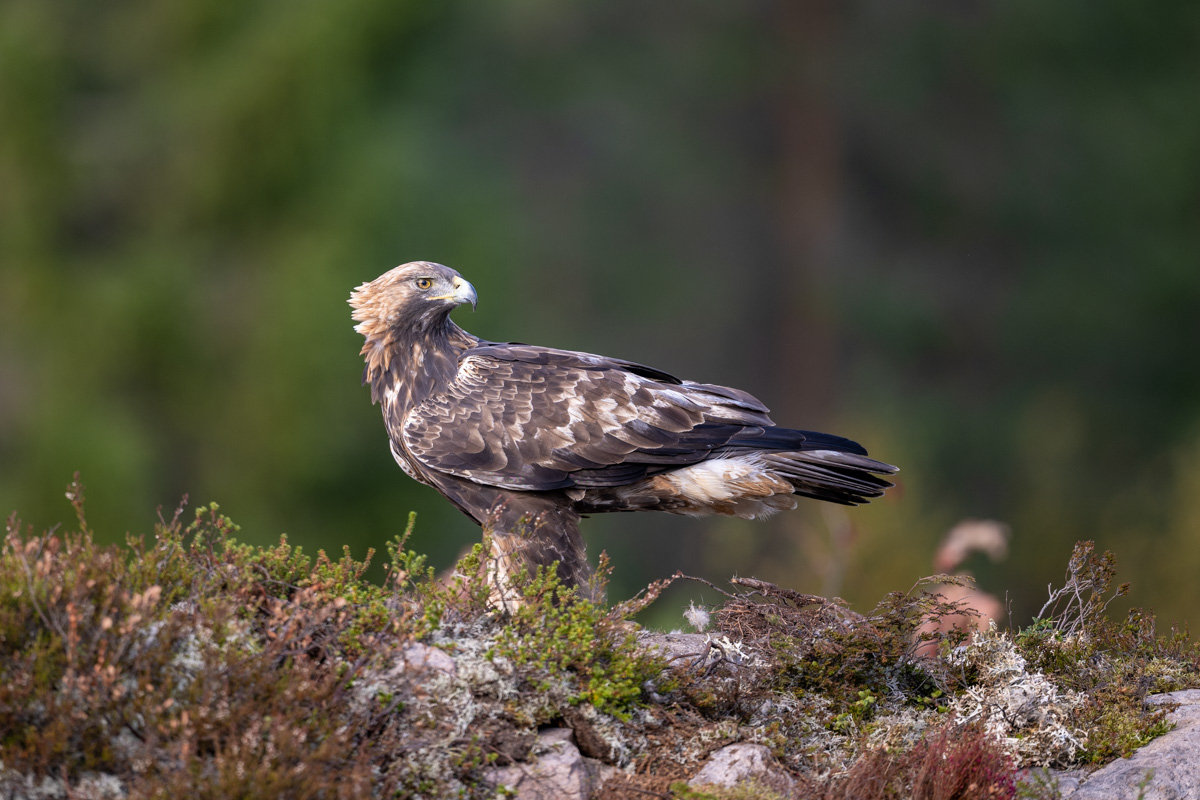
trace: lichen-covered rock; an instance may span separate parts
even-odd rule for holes
[[[572,730],[568,728],[550,728],[540,732],[531,757],[527,762],[485,770],[485,778],[498,789],[502,786],[515,792],[518,800],[586,800],[601,787],[602,783],[615,769],[583,756],[575,744]]]
[[[1139,798],[1146,800],[1197,800],[1200,796],[1200,690],[1188,690],[1153,696],[1147,700],[1153,704],[1178,703],[1179,707],[1170,712],[1168,720],[1176,725],[1174,730],[1144,746],[1130,757],[1114,761],[1086,778],[1075,791],[1062,791],[1063,796],[1076,800],[1121,800]]]
[[[38,779],[31,775],[24,775],[4,768],[3,762],[0,762],[0,796],[7,800],[92,800],[120,800],[126,796],[122,783],[116,776],[104,774],[85,774],[75,783],[48,777]]]
[[[978,680],[975,685],[965,687],[961,696],[954,699],[950,707],[958,723],[982,722],[988,731],[999,738],[1016,761],[1023,766],[1044,766],[1069,763],[1082,745],[1082,732],[1072,727],[1072,713],[1083,701],[1077,693],[1062,690],[1042,673],[1030,670],[1008,634],[998,631],[993,622],[988,630],[976,632],[968,644],[955,648],[947,659],[954,668],[978,671]]]
[[[451,676],[456,674],[457,669],[454,659],[449,655],[438,648],[420,643],[412,643],[402,648],[397,661],[397,668],[402,669],[420,671],[436,671]]]
[[[644,649],[660,653],[670,666],[682,665],[680,663],[690,664],[698,661],[703,662],[709,651],[709,636],[701,633],[661,633],[654,631],[640,630],[637,635],[638,644]]]
[[[697,789],[707,786],[732,788],[752,781],[763,789],[772,790],[786,796],[790,795],[795,787],[793,782],[786,772],[775,766],[769,748],[759,744],[739,743],[721,748],[712,754],[703,768],[688,782],[689,786]]]

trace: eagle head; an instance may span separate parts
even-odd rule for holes
[[[418,261],[401,265],[356,288],[348,301],[353,310],[352,317],[359,323],[354,329],[369,339],[391,339],[393,334],[402,328],[429,329],[442,322],[455,306],[469,302],[474,309],[478,300],[474,287],[455,270],[433,262]]]

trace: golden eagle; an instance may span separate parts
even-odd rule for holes
[[[878,476],[897,472],[896,467],[868,458],[864,447],[834,435],[776,427],[762,402],[742,390],[682,380],[656,369],[614,358],[522,344],[485,341],[463,330],[448,318],[453,307],[477,300],[475,289],[454,270],[432,262],[411,262],[354,289],[350,299],[357,331],[365,337],[363,383],[371,386],[372,402],[380,402],[393,456],[408,476],[437,490],[493,536],[494,598],[511,599],[509,575],[556,561],[563,581],[587,593],[590,572],[578,526],[581,515],[622,511],[660,511],[697,516],[719,514],[754,519],[795,507],[797,495],[853,506],[880,495],[892,484]]]

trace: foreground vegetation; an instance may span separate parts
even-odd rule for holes
[[[604,785],[605,796],[718,797],[683,785],[712,751],[739,740],[766,744],[804,797],[1016,797],[1021,766],[1099,764],[1128,753],[1167,730],[1163,711],[1145,707],[1146,694],[1200,686],[1200,650],[1182,629],[1158,636],[1151,616],[1134,611],[1121,623],[1104,616],[1106,603],[1127,587],[1111,588],[1116,565],[1085,542],[1077,547],[1064,582],[1033,625],[1020,631],[967,634],[941,622],[970,612],[931,591],[944,576],[887,597],[865,617],[835,602],[747,579],[735,581],[718,608],[689,610],[689,623],[708,634],[700,652],[673,659],[627,619],[655,600],[669,580],[610,610],[577,598],[548,571],[526,577],[524,606],[505,615],[488,608],[483,545],[440,580],[400,538],[389,544],[386,578],[381,585],[363,579],[369,560],[306,555],[285,540],[268,549],[244,545],[215,504],[161,518],[151,542],[131,537],[125,546],[98,546],[86,521],[82,488],[75,482],[68,492],[77,513],[77,531],[36,535],[11,516],[0,558],[0,792],[35,786],[47,796],[228,797],[495,796],[488,768],[526,760],[536,753],[538,727],[571,726],[583,754],[621,769]]]

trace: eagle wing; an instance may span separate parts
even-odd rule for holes
[[[411,456],[424,467],[484,484],[510,489],[533,490],[622,485],[639,480],[657,466],[694,464],[734,438],[773,426],[765,407],[749,394],[730,388],[682,381],[666,373],[634,363],[582,353],[515,344],[488,344],[468,349],[460,359],[456,377],[443,392],[430,396],[410,411],[403,421],[402,439]]]

